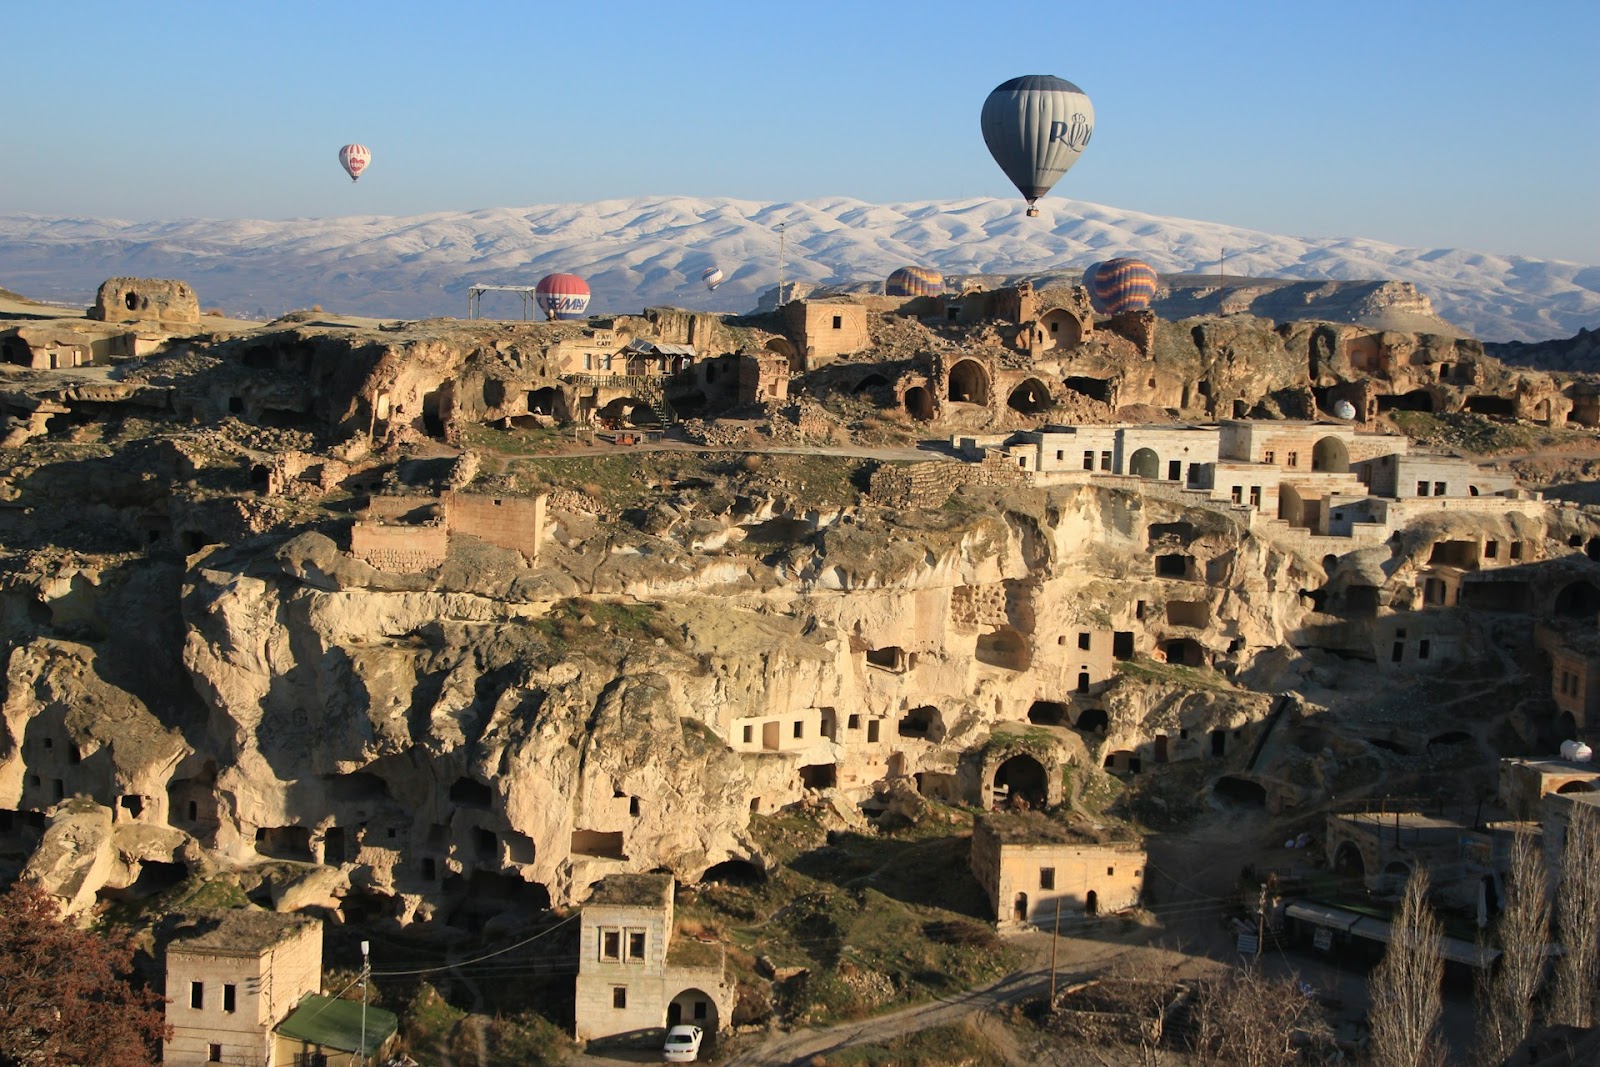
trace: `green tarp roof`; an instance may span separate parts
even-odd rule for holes
[[[310,993],[275,1031],[281,1035],[333,1049],[370,1056],[397,1030],[396,1014],[368,1005],[365,1010],[365,1047],[362,1049],[362,1004],[357,1001],[338,999]]]

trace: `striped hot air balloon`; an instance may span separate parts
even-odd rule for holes
[[[721,284],[724,279],[723,271],[718,266],[711,266],[702,272],[701,277],[708,290],[713,291]]]
[[[944,287],[942,274],[938,271],[916,266],[908,266],[897,269],[885,281],[885,295],[893,297],[903,297],[936,296],[942,294]]]
[[[353,183],[357,181],[371,161],[371,152],[366,146],[353,143],[343,146],[339,151],[338,156],[340,164],[349,175]]]
[[[1147,308],[1157,288],[1157,274],[1149,265],[1137,259],[1122,257],[1103,262],[1093,268],[1088,286],[1096,308],[1105,314],[1114,315]]]
[[[581,277],[567,273],[558,273],[543,277],[536,286],[535,297],[538,307],[552,320],[575,320],[583,318],[591,297],[590,287]]]

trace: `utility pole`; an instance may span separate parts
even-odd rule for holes
[[[1058,895],[1055,900],[1050,969],[1050,989],[1049,1010],[1053,1013],[1056,1001],[1057,975],[1057,947],[1059,939],[1059,927],[1061,899]]]
[[[365,1064],[367,1060],[365,1042],[368,978],[370,974],[369,952],[370,942],[363,940],[360,944],[362,956],[362,966],[360,978],[362,997],[359,1056],[361,1063]]]
[[[1260,957],[1265,936],[1266,913],[1267,903],[1267,884],[1263,882],[1260,889],[1258,904],[1258,937],[1256,949],[1256,958]]]
[[[1219,286],[1225,285],[1225,275],[1226,249],[1224,245],[1220,250],[1219,269]]]
[[[779,223],[776,228],[780,238],[780,244],[778,260],[778,291],[777,305],[780,310],[785,305],[784,290],[785,285],[784,268],[784,259],[786,235],[786,223]]]

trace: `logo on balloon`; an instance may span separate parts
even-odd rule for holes
[[[1063,143],[1069,150],[1080,151],[1089,143],[1092,134],[1092,125],[1087,116],[1080,112],[1072,115],[1070,121],[1052,121],[1049,137],[1049,143]]]

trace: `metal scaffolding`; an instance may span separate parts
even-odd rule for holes
[[[523,307],[523,320],[527,322],[530,299],[534,297],[537,286],[501,285],[489,284],[485,285],[476,285],[469,287],[469,319],[480,318],[481,295],[486,291],[515,292],[521,296]]]

